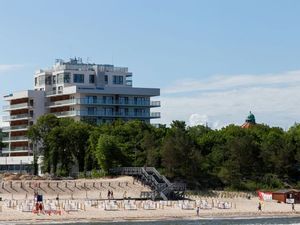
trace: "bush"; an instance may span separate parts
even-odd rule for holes
[[[266,186],[266,188],[274,189],[275,188],[282,188],[284,186],[282,181],[277,177],[277,175],[269,173],[267,174],[265,174],[262,180],[263,180],[263,181]]]
[[[93,169],[91,172],[91,178],[100,178],[106,176],[106,174],[103,170],[99,170]]]

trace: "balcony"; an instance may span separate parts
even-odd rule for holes
[[[76,116],[76,111],[64,111],[60,112],[55,112],[51,113],[53,114],[59,118],[65,117]]]
[[[27,112],[26,114],[22,114],[7,116],[3,116],[3,121],[6,122],[18,120],[30,119],[31,117]]]
[[[120,106],[124,106],[143,107],[160,107],[160,101],[128,101],[118,100],[120,101],[112,100],[105,100],[107,101],[102,100],[98,100],[82,99],[77,99],[77,103],[79,104],[88,105],[107,105]]]
[[[2,142],[6,143],[13,142],[24,142],[29,141],[28,137],[24,136],[13,136],[9,137],[4,137],[2,140]]]
[[[18,131],[24,130],[28,130],[29,126],[28,128],[28,125],[19,125],[21,126],[17,126],[3,127],[2,130],[3,132]]]
[[[8,111],[20,109],[25,109],[31,107],[28,103],[22,103],[20,104],[15,104],[3,106],[3,111]]]
[[[51,108],[63,106],[72,105],[76,104],[77,100],[76,102],[76,99],[69,99],[65,100],[57,101],[49,103],[48,107]]]
[[[20,153],[27,152],[32,152],[32,150],[30,148],[26,147],[17,147],[13,148],[10,148],[12,149],[6,148],[2,148],[2,153],[9,153],[22,152]]]
[[[54,91],[50,91],[46,92],[46,96],[59,95],[63,94],[63,90],[52,90]]]
[[[128,113],[122,112],[114,112],[96,111],[92,112],[84,111],[76,111],[76,115],[81,116],[90,116],[109,117],[114,117],[133,118],[160,118],[160,112],[143,113],[139,113],[129,112]]]

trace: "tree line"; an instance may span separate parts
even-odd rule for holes
[[[35,147],[39,146],[40,152],[36,152],[35,156],[42,155],[43,159],[42,169],[44,173],[49,173],[61,176],[68,176],[73,166],[77,167],[83,176],[89,171],[100,171],[104,174],[108,173],[110,168],[121,166],[153,166],[166,176],[173,181],[182,181],[187,183],[190,188],[199,189],[213,188],[243,190],[255,190],[259,188],[271,189],[284,187],[288,185],[299,186],[300,164],[300,125],[296,124],[286,131],[281,128],[259,124],[247,129],[234,125],[230,125],[219,130],[213,130],[208,127],[200,125],[189,127],[182,121],[173,121],[169,127],[162,125],[156,127],[140,121],[116,121],[110,124],[92,125],[67,118],[59,119],[50,114],[39,118],[36,124],[29,129],[28,134]]]

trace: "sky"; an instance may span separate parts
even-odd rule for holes
[[[153,100],[161,100],[161,107],[152,110],[161,112],[161,119],[152,122],[169,124],[174,120],[184,120],[190,126],[207,123],[210,127],[218,129],[229,124],[242,124],[250,110],[254,113],[257,122],[287,129],[296,122],[300,122],[300,100],[300,31],[299,27],[300,17],[300,0],[247,0],[243,1],[237,0],[180,0],[153,0],[149,1],[133,0],[88,0],[84,1],[64,0],[28,0],[24,1],[10,0],[0,0],[0,92],[1,96],[15,91],[33,88],[33,74],[36,69],[50,67],[57,58],[67,59],[77,56],[94,63],[105,63],[128,67],[133,73],[133,85],[137,87],[156,87],[161,89],[161,95]],[[0,108],[6,103],[1,99]]]

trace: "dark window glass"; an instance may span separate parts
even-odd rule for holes
[[[84,74],[73,74],[73,82],[76,83],[84,83]]]
[[[123,84],[123,76],[113,76],[113,84],[118,84],[119,85]]]
[[[64,73],[64,83],[70,83],[70,73]]]
[[[95,83],[95,75],[89,75],[89,83]]]
[[[51,83],[56,84],[56,76],[53,76],[53,82]]]

